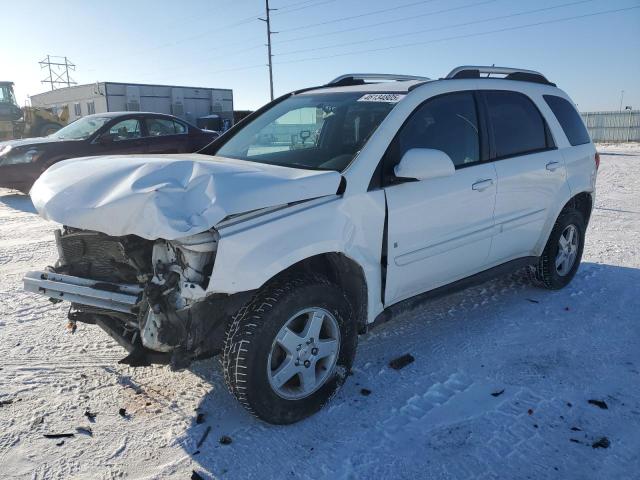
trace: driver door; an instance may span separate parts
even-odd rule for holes
[[[476,105],[475,95],[471,92],[456,92],[432,98],[417,108],[396,136],[385,158],[385,192],[388,210],[387,271],[384,304],[389,305],[418,294],[450,283],[483,270],[487,266],[494,222],[493,217],[496,198],[496,172],[493,164],[484,162],[481,146],[485,145]],[[417,181],[395,178],[391,172],[404,153],[411,148],[431,148],[446,152],[456,166],[452,176]]]

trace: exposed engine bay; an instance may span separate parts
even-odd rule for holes
[[[56,232],[59,261],[45,272],[31,272],[25,279],[25,288],[49,295],[54,302],[65,300],[72,301],[68,317],[71,323],[81,322],[99,325],[131,353],[123,362],[135,365],[154,363],[170,363],[177,368],[185,367],[192,359],[212,355],[220,350],[227,319],[243,301],[228,295],[207,295],[206,290],[212,271],[218,244],[218,234],[214,229],[176,240],[147,240],[134,235],[115,237],[97,232],[66,227]]]

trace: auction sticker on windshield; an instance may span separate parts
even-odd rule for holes
[[[376,93],[372,94],[366,94],[359,98],[357,102],[377,102],[392,103],[396,103],[406,96],[405,94],[385,93]]]

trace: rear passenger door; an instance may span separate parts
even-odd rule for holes
[[[385,155],[383,180],[387,202],[387,270],[385,292],[385,306],[426,291],[439,287],[484,270],[490,250],[496,189],[496,174],[492,164],[484,162],[482,126],[478,113],[477,103],[473,92],[465,91],[441,95],[427,100],[413,112],[398,133]],[[393,169],[405,152],[413,148],[428,148],[440,150],[448,154],[456,167],[452,176],[416,181],[397,179],[393,174]]]
[[[158,117],[146,117],[144,121],[147,131],[148,153],[185,153],[189,152],[189,148],[188,127],[184,124],[170,118]]]
[[[494,162],[498,184],[495,211],[495,235],[491,246],[490,263],[495,264],[521,257],[535,255],[535,250],[549,215],[553,213],[557,198],[565,185],[566,174],[562,155],[556,148],[545,120],[534,102],[527,96],[520,92],[491,90],[481,92],[486,110],[491,141],[491,157]]]

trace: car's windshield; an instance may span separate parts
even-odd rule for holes
[[[239,131],[214,153],[219,156],[292,167],[341,171],[346,168],[368,139],[397,102],[404,95],[396,94],[365,94],[361,92],[304,94],[293,96],[277,104],[256,118]]]
[[[106,123],[112,119],[109,117],[83,117],[64,127],[51,135],[51,137],[60,139],[71,140],[81,140],[89,138],[92,135]]]

